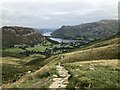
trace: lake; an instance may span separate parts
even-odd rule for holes
[[[53,32],[47,32],[42,34],[44,35],[42,36],[52,36],[50,34]]]
[[[60,43],[62,42],[67,43],[79,41],[77,42],[88,42],[86,41],[85,41],[81,40],[83,41],[79,40],[69,40],[60,38],[56,38],[50,37],[51,40],[56,41]],[[43,36],[52,36],[50,34],[53,32],[46,32],[48,33],[44,33]]]

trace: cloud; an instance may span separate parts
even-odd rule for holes
[[[42,19],[45,20],[50,20],[50,17],[42,16]]]
[[[117,11],[118,6],[118,2],[119,0],[80,0],[19,0],[19,3],[18,0],[10,0],[12,1],[6,0],[1,0],[0,2],[2,2],[1,5],[0,12],[1,10],[0,18],[2,21],[3,25],[17,25],[34,27],[39,28],[57,28],[63,25],[72,25],[79,24],[84,22],[95,21],[103,19],[110,19],[117,18],[118,10]]]
[[[56,16],[61,15],[65,15],[70,13],[68,12],[54,12],[56,13],[52,13],[51,15],[55,15]]]

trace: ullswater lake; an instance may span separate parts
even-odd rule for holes
[[[49,36],[51,40],[56,41],[60,43],[62,42],[67,43],[79,41],[77,42],[86,42],[87,43],[89,41],[77,40],[70,40],[59,38],[50,37],[52,32],[47,32],[42,35],[44,36]]]

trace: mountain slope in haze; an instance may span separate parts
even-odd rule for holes
[[[62,26],[60,29],[56,30],[51,34],[53,38],[54,37],[68,39],[73,39],[88,40],[92,40],[96,39],[105,38],[115,34],[118,32],[118,21],[116,20],[101,20],[101,21],[89,23],[81,24],[82,25],[68,26]]]
[[[37,32],[43,34],[49,32],[53,32],[55,30],[53,29],[35,29]]]
[[[9,47],[15,45],[21,45],[25,44],[29,46],[39,43],[43,43],[43,42],[47,41],[45,37],[42,36],[42,34],[36,32],[34,29],[30,28],[23,27],[11,26],[6,26],[2,27],[2,43],[3,49],[5,47]]]

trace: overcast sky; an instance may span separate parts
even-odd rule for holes
[[[75,25],[83,23],[88,22],[96,21],[104,19],[117,19],[118,15],[118,1],[120,0],[1,0],[0,3],[0,23],[2,20],[2,24],[3,26],[6,25],[21,26],[25,26],[37,28],[58,28],[62,26],[63,25]]]

